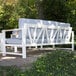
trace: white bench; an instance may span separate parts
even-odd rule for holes
[[[3,36],[3,43],[2,41],[3,46],[1,47],[3,47],[2,51],[3,55],[10,54],[18,55],[22,55],[23,58],[26,58],[26,47],[35,46],[37,49],[37,45],[38,46],[44,47],[42,46],[46,45],[44,46],[49,45],[54,45],[52,46],[56,45],[67,44],[72,44],[71,50],[73,51],[74,49],[74,32],[72,31],[72,27],[69,26],[71,25],[67,23],[63,23],[52,21],[41,20],[35,19],[26,19],[23,18],[19,19],[19,28],[17,29],[7,30],[3,30],[2,34]],[[12,37],[13,38],[6,39],[5,35],[7,31],[12,31]],[[6,46],[9,46],[14,47],[15,52],[6,52]],[[20,47],[22,48],[22,53],[17,53],[17,48]],[[15,35],[16,33],[16,37],[13,37]]]

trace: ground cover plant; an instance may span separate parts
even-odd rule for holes
[[[0,66],[0,76],[21,76],[22,72],[18,67],[14,66]]]
[[[57,51],[59,50],[52,52],[38,59],[34,64],[31,70],[26,72],[25,75],[26,76],[76,76],[76,56],[74,52],[68,51]]]
[[[60,51],[56,50],[58,51],[53,51],[47,54],[42,56],[42,57],[37,59],[37,61],[33,63],[31,69],[25,70],[23,71],[19,69],[19,68],[14,66],[12,67],[0,67],[0,76],[76,76],[76,53],[71,51],[61,51],[63,50]]]

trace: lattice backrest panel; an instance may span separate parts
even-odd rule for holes
[[[55,27],[51,28],[52,27],[27,27],[27,30],[26,39],[28,39],[32,45],[32,43],[41,44],[43,44],[50,43],[48,44],[53,43],[66,43],[70,41],[72,29],[71,27],[66,28],[58,27],[59,28]]]

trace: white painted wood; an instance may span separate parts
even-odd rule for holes
[[[44,40],[45,28],[43,28],[43,30],[42,34],[43,32],[42,37],[41,44],[41,48],[43,48]]]
[[[6,54],[14,55],[18,55],[22,56],[22,53],[18,53],[12,52],[6,52]]]
[[[72,46],[71,50],[73,51],[74,49],[74,32],[72,32],[72,27],[70,27],[70,25],[66,23],[53,22],[49,21],[41,20],[28,19],[24,19],[23,23],[20,24],[18,29],[4,30],[2,32],[3,37],[2,38],[2,44],[1,42],[2,46],[2,53],[5,57],[6,54],[10,54],[17,55],[17,54],[22,56],[22,58],[26,58],[26,47],[32,47],[32,46],[36,48],[37,48],[39,45],[42,49],[45,44],[45,46],[48,45],[52,45],[54,50],[55,46],[56,45],[69,44],[73,45]],[[12,34],[16,33],[16,31],[18,36],[14,38],[13,37],[8,39],[5,37],[6,32],[8,32],[12,31]],[[7,52],[6,50],[6,46],[9,46],[14,47],[14,51],[13,53],[11,52]],[[22,53],[20,54],[18,53],[18,49],[17,49],[18,47],[22,48]]]
[[[26,58],[26,37],[27,27],[26,29],[22,29],[22,58]]]
[[[55,49],[55,45],[53,45],[53,49]]]
[[[2,33],[0,33],[0,52],[2,52],[2,41],[3,37]]]
[[[17,46],[14,47],[14,52],[17,52]]]
[[[2,40],[2,55],[5,56],[6,56],[6,51],[5,40],[6,36],[5,38],[5,32],[6,31],[2,30],[3,39]]]

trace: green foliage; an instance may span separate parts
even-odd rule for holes
[[[35,8],[35,0],[19,0],[18,1],[16,0],[16,2],[14,2],[14,3],[11,1],[12,3],[8,2],[5,3],[5,1],[2,1],[2,0],[0,2],[1,5],[0,5],[0,30],[2,30],[2,29],[11,29],[11,28],[15,28],[18,27],[18,20],[19,20],[19,18],[37,18],[37,9]],[[10,0],[9,0],[10,1]]]
[[[45,55],[40,58],[35,62],[34,63],[31,69],[29,69],[23,72],[22,70],[15,66],[6,67],[4,66],[0,66],[0,76],[76,76],[76,57],[75,52],[67,51],[60,51],[56,50],[58,51],[54,51]]]
[[[69,22],[73,28],[73,29],[75,32],[76,34],[76,20],[75,22],[76,18],[76,0],[67,0],[67,6],[70,10],[70,12],[68,14],[67,22]]]
[[[0,6],[0,22],[3,22],[1,20],[2,16],[3,18],[4,11],[2,6]],[[0,29],[2,29],[2,23],[0,25]]]
[[[63,22],[61,21],[66,22],[67,21],[67,17],[68,15],[67,14],[69,11],[66,5],[66,1],[64,0],[40,0],[41,6],[43,11],[44,19],[46,19],[49,20],[47,19],[58,21],[60,21]]]
[[[0,30],[5,29],[17,28],[18,26],[18,22],[19,18],[39,18],[49,20],[64,22],[66,22],[70,23],[73,28],[73,29],[75,32],[76,35],[76,20],[75,22],[76,18],[76,0],[0,0]]]
[[[35,0],[19,0],[18,3],[18,5],[16,9],[17,9],[20,16],[20,17],[27,18],[36,18],[37,16],[37,10],[35,6]]]
[[[71,25],[75,28],[73,28],[75,31],[76,33],[76,28],[75,24],[76,26],[76,20],[75,22],[76,18],[76,0],[16,0],[16,2],[8,0],[6,3],[4,0],[0,0],[0,30],[3,29],[7,29],[14,28],[18,27],[18,20],[20,17],[25,18],[36,18],[47,19],[55,21],[67,22],[71,23]]]
[[[42,57],[35,62],[33,67],[29,72],[28,70],[25,74],[25,76],[76,76],[76,56],[73,54],[75,53],[63,51],[55,51],[51,53],[50,53],[43,57]]]
[[[12,5],[5,5],[7,4],[1,6],[3,11],[2,16],[0,18],[0,25],[2,28],[0,30],[5,29],[7,29],[16,28],[18,24],[18,18],[19,18],[17,13],[16,13],[14,8],[16,7]],[[1,14],[0,13],[0,15],[1,15]]]
[[[36,3],[38,11],[39,17],[39,18],[49,20],[58,21],[62,22],[66,22],[70,23],[73,28],[73,29],[75,32],[76,35],[76,0],[36,0],[37,2]]]
[[[0,76],[23,76],[21,75],[22,73],[21,71],[18,67],[14,66],[8,66],[10,67],[6,66],[8,67],[2,66],[0,66]]]

